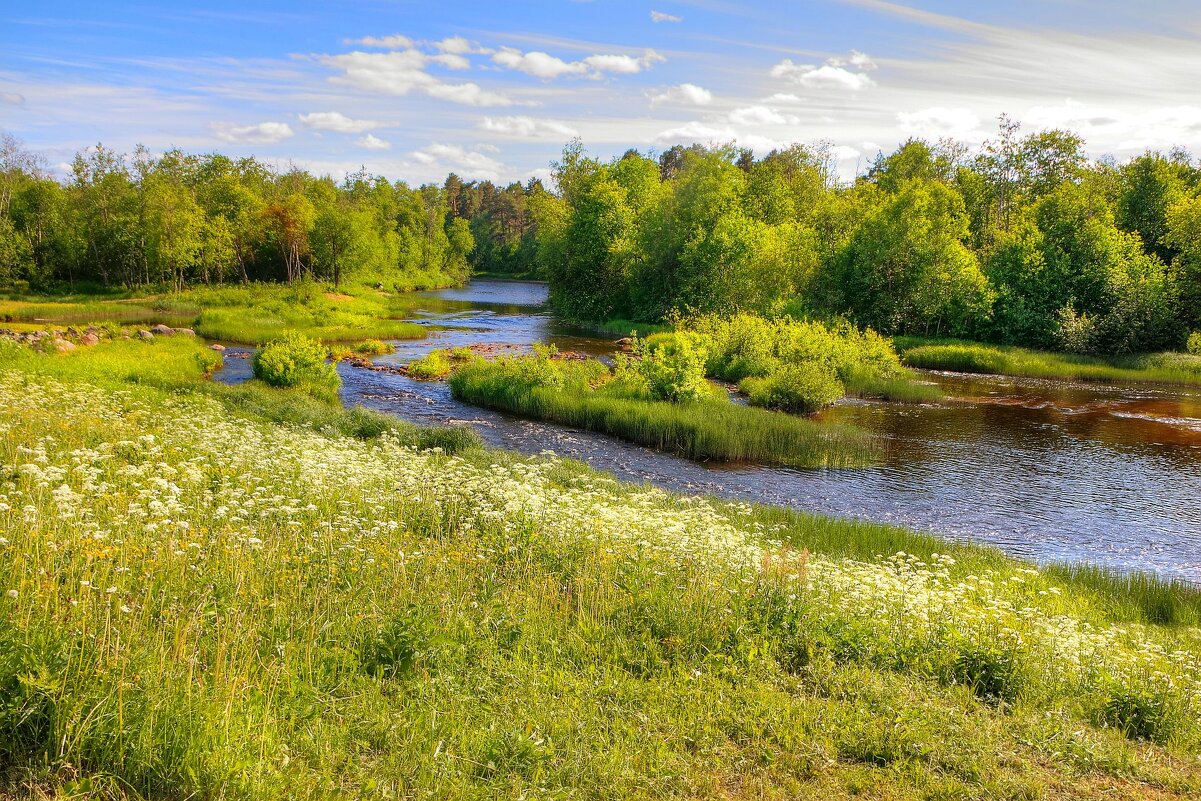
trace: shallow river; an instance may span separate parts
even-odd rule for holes
[[[520,419],[454,402],[445,383],[429,383],[341,365],[343,399],[421,423],[473,424],[490,444],[527,453],[550,451],[582,460],[624,478],[691,493],[702,493],[898,524],[952,538],[984,542],[1036,560],[1087,561],[1116,568],[1137,568],[1201,582],[1201,391],[927,373],[948,395],[941,403],[918,406],[860,401],[843,402],[821,414],[822,419],[850,422],[877,433],[885,444],[885,460],[875,467],[853,469],[798,469],[700,464],[593,434]],[[558,324],[546,309],[544,284],[478,280],[461,289],[413,294],[411,319],[430,327],[427,340],[397,342],[397,351],[376,361],[403,364],[435,348],[482,343],[525,346],[540,341],[597,355],[612,353],[613,343]],[[241,381],[249,374],[246,361],[230,359],[220,378]]]

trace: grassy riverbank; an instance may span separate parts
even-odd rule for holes
[[[56,355],[0,350],[0,532],[0,793],[20,797],[208,797],[274,799],[321,796],[462,798],[581,797],[610,798],[1187,798],[1201,791],[1201,640],[1196,593],[1155,583],[1126,588],[1104,577],[1039,572],[988,549],[953,545],[888,527],[688,498],[614,482],[575,463],[469,449],[456,456],[403,444],[389,431],[355,437],[327,425],[287,425],[244,405],[238,413],[200,387],[211,360],[192,339],[174,338],[147,343],[116,343]],[[1165,596],[1175,602],[1174,625],[1158,625]],[[278,409],[277,390],[257,387],[264,409]]]
[[[961,341],[933,341],[916,338],[896,337],[895,342],[905,364],[913,368],[1054,379],[1105,382],[1158,383],[1201,387],[1201,356],[1172,352],[1106,357],[1047,352]]]
[[[404,314],[403,296],[361,287],[338,291],[310,281],[291,285],[260,284],[201,287],[178,293],[116,298],[81,295],[0,301],[0,326],[15,323],[21,327],[44,327],[49,324],[82,326],[110,322],[127,325],[165,323],[173,327],[191,327],[200,335],[211,339],[250,345],[261,344],[293,330],[327,343],[375,339],[419,338],[426,334],[421,326],[395,318]]]
[[[853,428],[815,423],[795,416],[735,404],[716,387],[704,397],[685,402],[662,401],[610,375],[608,368],[593,359],[586,362],[558,361],[535,355],[497,360],[467,362],[450,376],[451,393],[459,400],[524,416],[597,432],[692,459],[783,464],[800,467],[850,467],[871,463],[877,449],[867,434]]]

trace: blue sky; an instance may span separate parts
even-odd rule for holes
[[[610,157],[629,147],[663,149],[675,143],[736,141],[759,152],[795,141],[830,143],[845,176],[910,136],[951,136],[975,145],[991,134],[1001,111],[1022,120],[1027,130],[1068,126],[1085,135],[1091,154],[1118,156],[1179,145],[1201,152],[1201,8],[1180,0],[1143,4],[1077,0],[993,3],[895,2],[876,0],[625,2],[618,0],[522,0],[450,3],[369,1],[209,2],[189,9],[185,4],[51,2],[6,4],[0,11],[0,126],[43,153],[52,167],[67,162],[76,150],[98,142],[126,151],[136,145],[249,155],[339,176],[360,167],[412,182],[440,181],[448,171],[502,182],[543,174],[569,138],[579,135],[591,152]]]

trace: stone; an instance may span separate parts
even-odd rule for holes
[[[147,330],[139,330],[138,335],[141,339],[148,340],[154,339],[154,334]]]
[[[80,341],[81,344],[85,346],[90,346],[98,344],[100,338],[94,333],[89,333],[84,334]]]
[[[157,335],[172,336],[176,331],[170,327],[163,324],[159,324],[152,327],[150,330],[153,334]]]
[[[219,352],[223,352],[227,349],[224,345],[218,344],[213,344],[209,346],[211,350]]]
[[[176,334],[190,336],[194,336],[196,335],[194,330],[189,328],[174,328],[173,331]]]
[[[76,346],[71,342],[64,339],[56,339],[54,342],[55,351],[62,353],[72,351],[76,349]]]

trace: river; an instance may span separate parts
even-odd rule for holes
[[[455,402],[444,382],[424,382],[341,364],[343,400],[424,424],[470,424],[492,445],[531,454],[549,451],[581,460],[621,478],[688,493],[699,493],[901,525],[950,538],[985,543],[1036,561],[1089,562],[1116,569],[1138,569],[1201,583],[1201,391],[1143,385],[1109,385],[926,372],[948,395],[942,402],[917,406],[848,399],[821,413],[819,419],[852,423],[878,434],[886,449],[882,463],[865,469],[809,469],[701,464],[590,433],[521,419]],[[411,319],[430,328],[427,339],[395,342],[396,351],[375,361],[401,365],[436,348],[483,343],[524,346],[549,341],[562,349],[601,355],[613,352],[613,343],[558,323],[547,309],[544,284],[476,279],[464,288],[411,294]],[[244,360],[228,360],[220,380],[243,381],[250,370]]]

